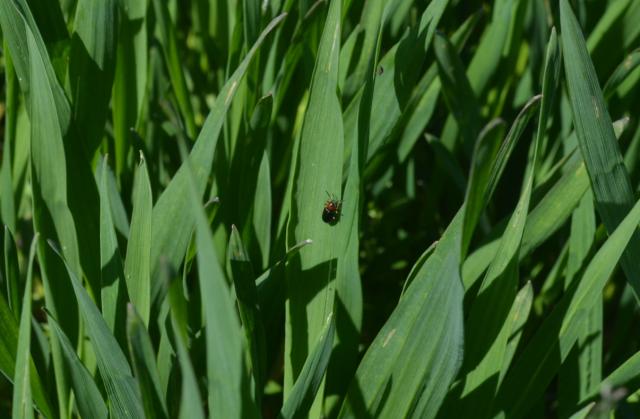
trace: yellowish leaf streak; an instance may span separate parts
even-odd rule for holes
[[[392,329],[386,337],[382,345],[382,347],[386,347],[386,346],[394,335],[395,335],[396,331],[396,329]]]

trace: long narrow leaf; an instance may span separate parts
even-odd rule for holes
[[[326,324],[313,351],[309,355],[297,380],[283,406],[278,418],[295,418],[304,415],[310,408],[321,383],[330,359],[335,331],[335,317],[330,314]]]
[[[106,419],[109,412],[98,387],[92,375],[82,363],[75,351],[75,349],[56,321],[50,314],[47,321],[51,328],[53,337],[60,342],[60,343],[69,372],[74,393],[79,412],[82,417],[87,417],[99,419]]]
[[[33,270],[33,264],[36,252],[36,247],[39,236],[35,235],[33,240],[29,254],[29,259],[27,276],[20,319],[19,333],[14,378],[14,386],[12,410],[12,415],[13,419],[34,418],[33,411],[32,392],[30,380],[31,326],[31,318]]]
[[[65,263],[82,316],[87,325],[86,329],[96,354],[96,358],[101,377],[105,383],[110,406],[110,414],[117,418],[144,418],[143,408],[139,391],[129,365],[118,343],[109,328],[102,315],[76,277],[72,269],[65,261]],[[57,253],[62,256],[54,247]]]
[[[135,180],[133,202],[133,213],[131,221],[130,233],[124,267],[124,273],[129,297],[147,326],[149,325],[151,290],[151,270],[150,261],[152,242],[152,195],[149,177],[145,160],[141,153],[138,169]]]
[[[634,194],[612,126],[611,119],[609,115],[593,64],[588,54],[582,32],[567,0],[561,0],[560,5],[565,69],[578,141],[591,182],[597,209],[607,229],[611,234],[634,204]],[[640,264],[636,256],[640,250],[640,233],[635,233],[632,237],[629,246],[622,259],[622,265],[628,279],[636,294],[640,296]]]
[[[303,121],[292,192],[289,222],[287,228],[287,242],[289,247],[306,239],[312,239],[315,245],[302,248],[287,268],[288,299],[286,309],[284,398],[288,398],[308,356],[311,349],[320,335],[326,319],[333,307],[335,270],[340,262],[342,245],[346,234],[346,226],[338,220],[336,226],[323,222],[323,203],[328,199],[342,200],[342,168],[344,149],[344,137],[341,107],[336,93],[339,68],[341,1],[332,0],[320,41],[309,93],[309,102]],[[312,418],[319,416],[322,398],[318,398],[311,411]],[[355,197],[345,197],[347,205],[357,205]],[[318,393],[323,394],[322,387]]]

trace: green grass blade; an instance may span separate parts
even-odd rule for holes
[[[152,194],[146,161],[141,153],[140,162],[135,179],[133,197],[133,211],[124,267],[124,272],[127,285],[128,294],[137,311],[143,320],[144,324],[148,327],[151,308],[151,267],[150,262],[152,242]]]
[[[336,325],[334,316],[330,314],[315,346],[305,363],[300,374],[297,379],[280,412],[278,418],[293,418],[304,416],[311,407],[317,392],[320,386],[331,356]]]
[[[261,266],[268,258],[269,244],[267,240],[271,232],[266,229],[270,225],[271,207],[271,179],[265,177],[268,164],[264,158],[267,144],[269,125],[272,116],[273,96],[269,94],[261,98],[253,109],[249,125],[246,129],[247,134],[238,136],[235,145],[235,151],[227,174],[217,176],[222,180],[219,193],[223,198],[224,203],[220,209],[223,218],[232,222],[238,227],[242,239],[252,260]]]
[[[111,207],[109,200],[107,173],[107,158],[103,157],[99,169],[100,173],[99,177],[100,191],[100,244],[101,266],[101,301],[102,315],[110,329],[119,339],[124,337],[125,316],[123,312],[126,292],[122,262],[112,218]]]
[[[569,419],[585,419],[591,416],[590,414],[594,406],[594,404],[592,403],[579,410],[570,416],[569,415]]]
[[[254,391],[256,403],[260,406],[265,379],[266,370],[265,359],[265,333],[262,321],[262,315],[258,306],[257,288],[250,260],[247,254],[237,229],[232,224],[232,229],[229,244],[229,262],[237,300],[240,317],[249,349],[254,382]]]
[[[188,176],[183,165],[174,176],[170,183],[160,196],[153,209],[152,230],[151,266],[154,273],[152,287],[152,297],[157,295],[161,284],[155,280],[160,258],[163,256],[169,261],[171,269],[177,270],[185,254],[194,223],[189,196]],[[224,123],[226,113],[235,94],[240,81],[245,74],[250,63],[267,35],[284,19],[285,15],[280,15],[271,21],[262,33],[245,58],[220,91],[191,152],[189,161],[194,171],[196,182],[196,187],[199,197],[203,195],[211,170],[218,137]]]
[[[191,162],[185,155],[183,165],[186,175],[190,206],[195,224],[197,251],[198,273],[201,296],[207,296],[203,300],[207,354],[206,359],[208,387],[208,402],[212,417],[239,418],[244,410],[242,404],[244,394],[242,384],[246,377],[243,364],[244,350],[240,324],[224,274],[218,261],[207,218],[200,202],[199,193]]]
[[[485,195],[486,190],[491,173],[491,169],[495,161],[503,136],[505,123],[499,119],[495,119],[488,124],[480,133],[478,139],[475,143],[468,183],[465,196],[464,223],[463,227],[462,248],[462,256],[464,257],[469,247],[474,230],[487,202]]]
[[[561,367],[559,374],[558,411],[565,415],[569,415],[580,400],[591,393],[600,382],[602,375],[602,313],[603,303],[599,302],[589,310],[586,321],[580,327],[580,331],[577,342],[577,348],[571,352],[568,358]],[[596,225],[593,195],[589,189],[583,197],[572,215],[568,257],[564,281],[565,288],[573,281],[587,260],[589,253],[594,242],[596,231]]]
[[[59,341],[69,373],[79,413],[81,417],[101,419],[106,419],[109,412],[98,387],[91,374],[82,363],[75,351],[75,349],[56,321],[50,314],[48,317],[48,323],[51,328],[53,338]]]
[[[449,387],[455,377],[462,361],[463,329],[463,316],[462,307],[463,291],[459,273],[462,219],[464,213],[460,210],[439,241],[434,252],[422,266],[404,294],[402,299],[370,346],[359,366],[355,378],[350,387],[340,413],[339,418],[380,417],[403,417],[407,415],[424,418],[434,418]]]
[[[379,29],[383,15],[383,11],[385,2],[378,0],[366,2],[363,7],[360,23],[362,34],[362,40],[361,47],[357,52],[355,57],[357,61],[345,84],[344,94],[347,96],[353,95],[369,78],[370,59],[376,52],[379,34]],[[349,64],[348,60],[345,64]]]
[[[110,101],[115,65],[117,26],[116,0],[109,0],[98,2],[91,0],[81,0],[77,2],[69,61],[69,81],[73,102],[73,111],[75,126],[91,153],[96,149],[103,136]]]
[[[268,266],[271,255],[272,221],[272,196],[271,173],[271,167],[269,161],[269,157],[266,151],[264,151],[258,172],[256,191],[253,212],[253,218],[252,222],[255,233],[259,251],[262,256],[262,262],[261,267],[265,270]]]
[[[565,360],[578,337],[581,325],[585,320],[589,309],[594,306],[601,297],[603,289],[640,222],[640,200],[610,236],[591,261],[581,279],[575,288],[567,292],[533,337],[505,378],[497,399],[502,403],[501,410],[505,417],[512,418],[521,417],[526,414],[537,399],[542,396],[544,389],[555,374],[561,362]]]
[[[8,379],[13,380],[15,372],[16,359],[18,340],[18,322],[9,308],[9,306],[2,293],[0,293],[0,372]],[[32,393],[34,401],[38,410],[48,417],[52,417],[51,407],[44,391],[40,378],[32,364],[30,380]]]
[[[130,127],[139,127],[139,121],[146,93],[147,75],[149,65],[147,33],[147,14],[148,0],[123,0],[119,23],[119,31],[116,49],[117,57],[113,87],[112,101],[115,171],[119,175],[126,170],[126,160],[130,137]]]
[[[19,319],[20,307],[20,296],[22,292],[21,287],[19,271],[18,256],[15,241],[11,232],[5,224],[4,231],[4,244],[3,248],[4,252],[4,269],[2,273],[3,274],[6,287],[6,293],[9,306],[17,320]]]
[[[188,136],[193,139],[197,134],[193,108],[191,103],[190,94],[187,87],[185,75],[185,70],[182,66],[182,60],[179,54],[179,48],[176,29],[170,15],[167,2],[160,0],[152,0],[155,14],[156,22],[158,26],[164,58],[171,80],[172,88],[176,98],[178,107],[182,116]]]
[[[632,206],[634,201],[634,194],[612,126],[611,119],[604,100],[593,65],[589,57],[580,27],[567,1],[561,0],[560,4],[565,71],[578,141],[591,182],[597,209],[608,231],[612,232]],[[633,235],[628,250],[622,258],[622,265],[626,275],[636,294],[640,296],[640,264],[635,256],[640,250],[640,232]]]
[[[176,351],[182,374],[182,384],[179,417],[182,419],[203,419],[205,418],[202,408],[202,403],[196,375],[191,362],[187,348],[188,336],[186,320],[186,301],[183,295],[182,285],[180,281],[175,281],[170,285],[169,294],[169,300],[171,308],[170,319],[174,337],[173,341],[175,345]]]
[[[367,31],[376,30],[374,53],[367,59],[367,71],[362,92],[357,101],[357,128],[354,132],[357,137],[345,141],[350,150],[344,154],[350,154],[346,183],[344,189],[344,195],[350,197],[353,203],[342,210],[341,222],[347,225],[344,255],[337,267],[336,278],[336,301],[334,305],[335,322],[342,326],[337,330],[334,347],[341,349],[334,352],[327,370],[325,394],[325,414],[335,416],[341,405],[357,366],[364,308],[363,295],[359,265],[360,247],[360,231],[363,224],[361,218],[364,205],[363,199],[364,183],[362,178],[367,159],[373,95],[382,39],[382,30],[383,2],[373,2],[369,7],[378,7],[378,11],[369,9],[369,19],[377,18],[377,22],[369,22]]]
[[[480,105],[466,76],[463,64],[450,41],[442,34],[437,34],[434,40],[434,49],[438,64],[439,75],[445,100],[449,109],[461,130],[462,144],[462,149],[469,153],[471,152],[482,127],[482,121],[480,113]],[[456,145],[444,143],[448,148],[454,149]]]
[[[110,413],[114,418],[144,418],[144,413],[139,390],[133,377],[128,362],[117,341],[111,332],[108,325],[95,305],[75,275],[72,269],[65,261],[66,266],[80,310],[86,325],[86,331],[92,343],[101,377],[104,382],[109,401]],[[56,252],[62,258],[60,252],[54,248]]]
[[[506,328],[509,333],[509,340],[505,352],[498,382],[499,386],[507,372],[522,336],[524,327],[528,320],[533,303],[534,293],[531,282],[528,280],[524,287],[520,289],[515,298],[508,316],[508,323]]]
[[[470,82],[474,92],[479,97],[483,94],[500,63],[504,47],[507,43],[510,36],[512,19],[514,14],[514,2],[517,6],[518,2],[513,0],[497,0],[493,7],[493,11],[491,22],[484,31],[472,60],[469,65],[467,73]]]
[[[541,104],[536,133],[536,141],[542,147],[549,119],[549,115],[554,101],[556,91],[558,87],[560,75],[562,54],[556,32],[555,27],[552,27],[550,37],[547,45],[544,70],[543,74],[542,97]]]
[[[129,351],[133,366],[134,373],[141,393],[144,410],[146,417],[161,418],[168,418],[167,410],[163,393],[161,392],[157,368],[155,362],[155,356],[151,340],[143,320],[138,314],[134,306],[128,303],[127,310],[127,334]]]
[[[637,352],[626,360],[623,364],[619,366],[606,377],[602,381],[598,390],[606,388],[614,389],[615,388],[624,387],[634,392],[640,387],[640,352]],[[592,400],[599,396],[599,392],[595,391],[584,400]]]
[[[29,254],[28,270],[26,280],[20,321],[14,377],[14,388],[12,404],[12,419],[34,418],[33,411],[32,392],[30,380],[31,329],[32,315],[31,311],[32,299],[33,264],[36,252],[36,247],[38,239],[37,233],[32,242]]]
[[[335,0],[330,3],[329,10],[320,41],[309,93],[309,101],[303,121],[297,163],[295,170],[287,232],[288,248],[307,239],[312,239],[315,245],[302,248],[287,269],[288,300],[286,309],[284,398],[288,398],[308,356],[333,308],[335,270],[342,255],[336,250],[341,248],[346,232],[344,222],[333,226],[322,221],[323,204],[327,199],[327,193],[342,200],[342,168],[344,148],[344,137],[341,107],[336,93],[339,67],[341,2]],[[321,405],[319,397],[312,407],[311,417],[319,417]],[[357,205],[357,197],[345,197],[347,205]],[[321,386],[319,394],[325,392]]]
[[[486,190],[485,196],[485,200],[489,201],[492,197],[499,182],[509,159],[512,153],[535,111],[537,110],[541,100],[541,95],[536,95],[527,102],[514,121],[505,139],[501,145],[495,160],[491,169],[491,173]]]
[[[111,209],[115,230],[128,240],[130,233],[130,229],[128,217],[124,204],[120,195],[119,188],[113,172],[109,166],[107,166],[106,171],[109,194],[109,201],[111,205]]]
[[[11,231],[16,231],[16,196],[13,185],[13,179],[12,166],[15,159],[14,155],[15,153],[14,149],[17,142],[17,125],[19,110],[19,86],[15,71],[7,43],[5,38],[3,41],[3,56],[5,61],[5,65],[4,69],[5,73],[4,81],[5,85],[5,121],[3,147],[2,166],[0,170],[0,213],[2,221]]]
[[[640,64],[640,49],[636,49],[629,54],[627,56],[611,75],[603,88],[603,94],[605,99],[609,99],[614,94],[617,89],[627,78]]]

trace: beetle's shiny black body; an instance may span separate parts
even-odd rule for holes
[[[334,198],[330,198],[325,204],[322,214],[322,220],[326,223],[332,226],[336,225],[339,222],[341,214],[341,207],[342,203]]]

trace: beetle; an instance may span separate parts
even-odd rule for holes
[[[326,223],[332,226],[336,225],[340,220],[342,205],[342,201],[337,199],[336,197],[332,195],[327,192],[329,199],[325,202],[322,214],[322,220]]]

